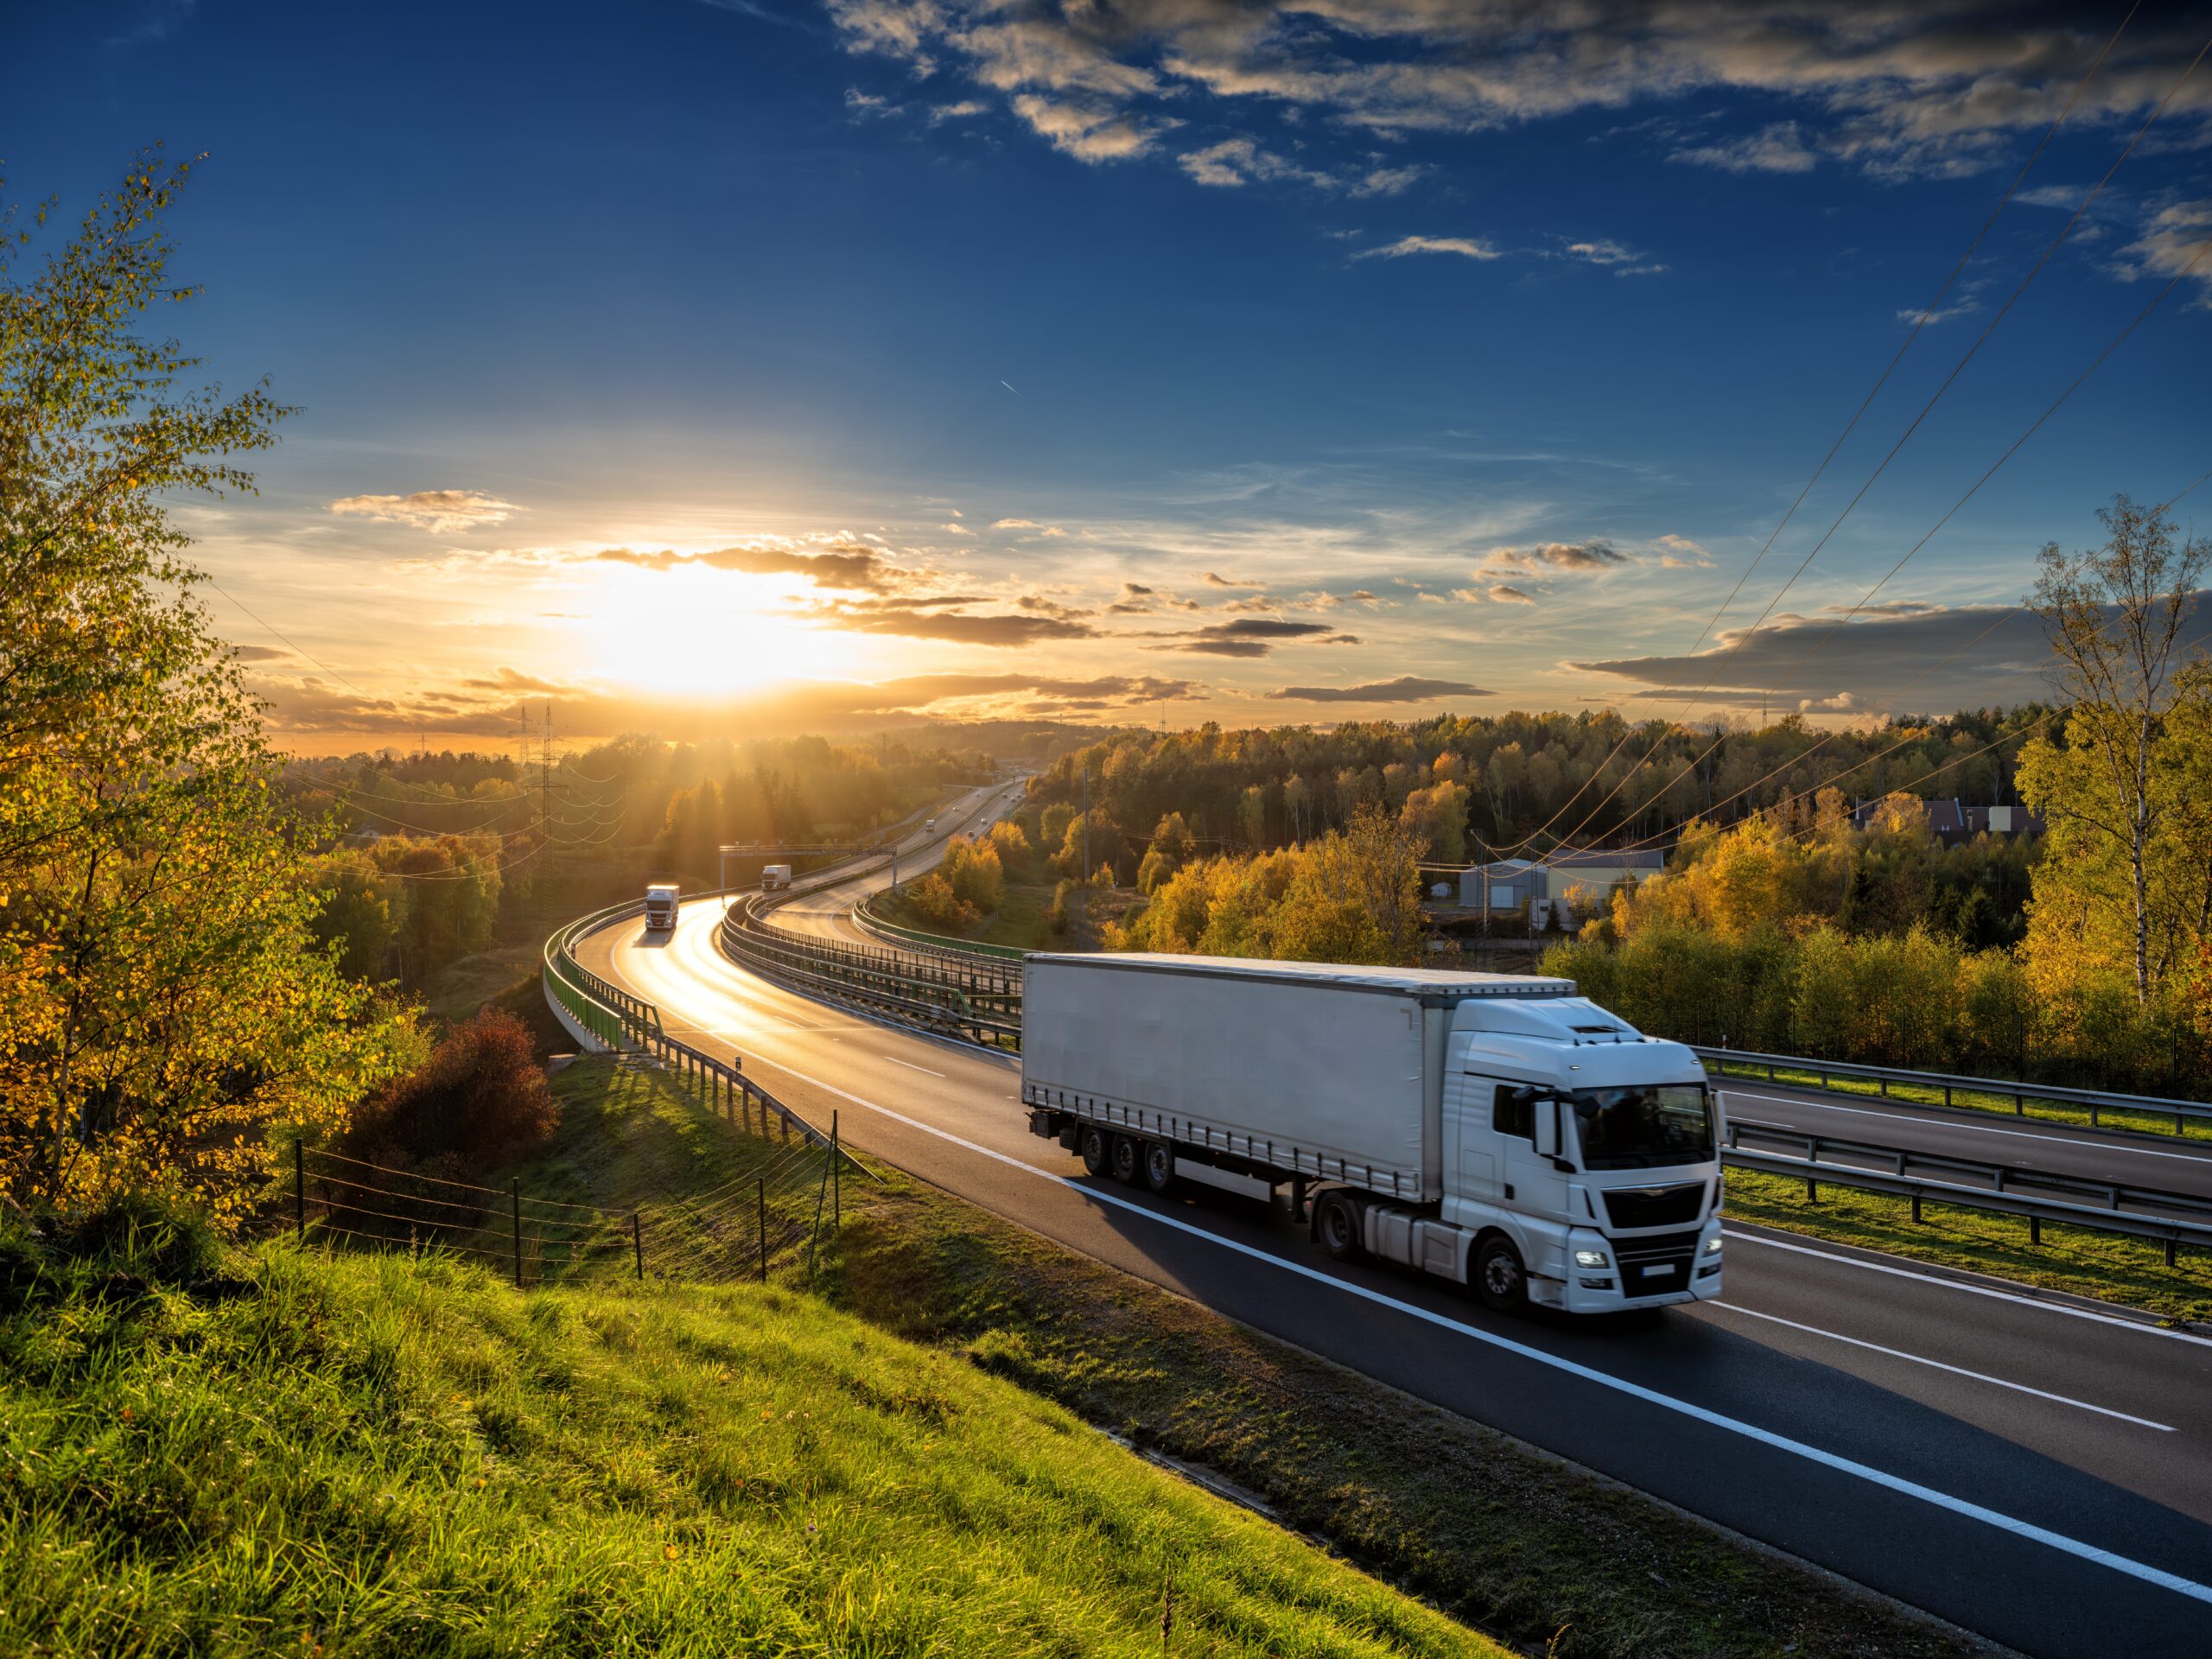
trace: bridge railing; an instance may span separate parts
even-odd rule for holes
[[[759,973],[810,995],[864,1008],[910,1025],[994,1048],[1018,1049],[1021,994],[1019,971],[917,958],[898,950],[853,945],[791,932],[769,926],[765,917],[787,895],[752,897],[727,909],[717,936],[724,953]]]
[[[2120,1127],[2164,1130],[2170,1122],[2172,1135],[2189,1135],[2190,1124],[2212,1126],[2212,1103],[2166,1097],[2138,1096],[2012,1080],[1996,1079],[1692,1045],[1709,1071],[1723,1076],[1753,1076],[1782,1084],[1814,1087],[1834,1092],[1864,1093],[1867,1090],[1837,1087],[1839,1084],[1873,1084],[1872,1093],[1904,1103],[2000,1109],[2008,1101],[2014,1115],[2025,1116],[2031,1107],[2086,1115],[2091,1127],[2103,1127],[2107,1116],[2118,1120]]]
[[[758,1133],[836,1151],[843,1162],[874,1177],[836,1142],[834,1128],[825,1132],[745,1075],[740,1057],[723,1060],[666,1033],[658,1006],[614,985],[582,965],[573,954],[575,943],[588,934],[642,916],[643,901],[631,901],[595,912],[556,931],[548,939],[543,953],[542,986],[549,1005],[569,1032],[594,1050],[636,1052],[656,1058],[700,1093],[718,1114],[751,1128],[757,1117]]]
[[[861,931],[888,944],[953,961],[963,957],[1019,963],[1026,953],[1018,948],[939,935],[896,924],[884,918],[875,906],[880,894],[872,894],[861,899],[854,908],[853,919]]]

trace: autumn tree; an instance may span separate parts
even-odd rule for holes
[[[283,1126],[315,1132],[341,1126],[355,1101],[414,1052],[410,1025],[346,977],[311,931],[321,899],[309,870],[314,832],[279,810],[258,709],[191,590],[203,580],[163,502],[175,496],[251,490],[253,478],[233,458],[271,444],[283,410],[261,386],[233,397],[195,380],[198,363],[173,341],[141,334],[144,313],[190,297],[168,275],[174,251],[162,222],[186,174],[149,152],[60,244],[45,250],[51,204],[23,218],[10,208],[0,238],[0,1178],[12,1198],[32,1208],[84,1210],[125,1191],[153,1191],[204,1202],[221,1222],[236,1221],[267,1172]]]
[[[2098,515],[2108,535],[2102,547],[2066,555],[2054,543],[2044,547],[2031,603],[2042,620],[2056,658],[2058,685],[2070,703],[2060,743],[2038,735],[2023,752],[2018,780],[2024,798],[2050,822],[2050,848],[2036,879],[2027,948],[2050,969],[2117,955],[2125,963],[2138,1004],[2150,1001],[2157,977],[2202,936],[2209,902],[2203,849],[2177,846],[2172,830],[2196,828],[2203,814],[2190,793],[2206,782],[2207,703],[2212,683],[2202,652],[2184,634],[2212,547],[2201,538],[2176,546],[2171,521],[2120,496]]]

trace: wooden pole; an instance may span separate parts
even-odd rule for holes
[[[304,1193],[303,1154],[301,1139],[296,1135],[294,1145],[296,1220],[296,1238],[303,1243],[304,1235]]]
[[[518,1289],[523,1286],[523,1268],[519,1210],[519,1183],[518,1178],[512,1182],[512,1228],[514,1281]]]
[[[640,1282],[643,1279],[642,1241],[639,1212],[633,1211],[632,1218],[637,1278]]]
[[[764,1284],[767,1280],[767,1253],[766,1216],[765,1198],[765,1178],[756,1178],[756,1193],[760,1244],[759,1250],[759,1277]]]

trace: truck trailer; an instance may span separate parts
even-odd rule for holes
[[[645,917],[647,931],[671,930],[676,926],[679,900],[679,891],[677,884],[657,884],[648,885],[645,900]]]
[[[1700,1062],[1684,1045],[1643,1036],[1561,978],[1136,953],[1026,957],[1021,1096],[1033,1132],[1079,1154],[1088,1172],[1165,1193],[1183,1179],[1274,1195],[1287,1184],[1294,1211],[1334,1259],[1381,1258],[1471,1286],[1492,1309],[1514,1312],[1528,1302],[1580,1313],[1649,1308],[1717,1297],[1723,1276],[1719,1113]]]

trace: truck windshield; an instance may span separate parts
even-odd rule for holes
[[[1635,1086],[1576,1090],[1566,1096],[1576,1115],[1584,1162],[1592,1169],[1624,1168],[1707,1161],[1714,1156],[1714,1137],[1706,1089],[1696,1084]]]

